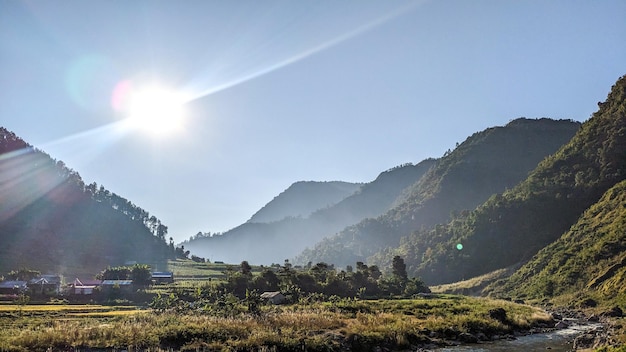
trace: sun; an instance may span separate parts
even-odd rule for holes
[[[154,136],[163,136],[178,132],[182,129],[185,115],[185,105],[186,101],[183,94],[172,89],[159,85],[154,84],[136,88],[129,85],[124,88],[124,103],[120,110],[124,112],[126,122],[131,128],[148,134]]]

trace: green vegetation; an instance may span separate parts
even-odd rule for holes
[[[492,295],[509,296],[532,299],[554,298],[566,294],[572,304],[583,302],[587,298],[602,302],[625,303],[626,297],[626,288],[623,284],[626,280],[626,181],[622,181],[607,191],[599,202],[590,207],[570,230],[553,243],[543,249],[530,261],[508,279],[489,288]],[[577,298],[571,301],[572,295]]]
[[[0,168],[19,176],[7,191],[0,208],[0,266],[7,279],[29,281],[41,272],[65,268],[68,273],[99,273],[102,279],[126,279],[135,282],[109,283],[101,288],[90,287],[60,300],[47,281],[35,281],[41,286],[8,283],[1,298],[13,301],[0,307],[0,351],[84,348],[112,348],[166,350],[268,349],[285,350],[338,350],[405,349],[446,340],[503,334],[550,322],[550,318],[539,310],[503,301],[431,294],[425,283],[456,283],[436,287],[437,293],[490,294],[492,298],[516,299],[584,311],[609,320],[621,343],[626,342],[622,318],[626,300],[626,139],[626,75],[615,84],[606,101],[582,127],[571,121],[517,119],[507,125],[477,133],[438,160],[403,166],[379,177],[387,181],[405,171],[404,182],[421,173],[411,187],[401,182],[382,198],[368,192],[376,183],[365,185],[356,193],[333,206],[312,213],[308,218],[294,217],[271,223],[247,223],[227,235],[209,237],[213,244],[226,243],[246,255],[244,248],[257,253],[281,253],[303,246],[375,209],[368,206],[353,209],[358,199],[371,201],[390,211],[353,225],[301,255],[298,267],[289,262],[259,268],[243,261],[238,265],[213,264],[198,256],[183,248],[166,243],[167,227],[134,204],[94,184],[84,185],[78,174],[33,148],[8,131],[0,128]],[[151,286],[150,268],[164,270],[167,259],[174,259],[168,265],[178,281]],[[112,306],[69,306],[67,301],[107,303]],[[109,266],[127,262],[150,263],[131,266]],[[288,305],[266,305],[273,298]],[[249,231],[255,232],[255,242],[249,243]],[[50,306],[32,305],[49,300]],[[574,138],[557,150],[572,134]]]
[[[375,267],[360,262],[346,271],[338,271],[324,262],[295,269],[287,260],[282,266],[266,267],[251,266],[245,260],[237,266],[222,264],[200,263],[189,260],[170,260],[169,267],[177,275],[189,275],[199,279],[191,286],[181,286],[189,277],[171,284],[160,284],[150,287],[134,286],[138,291],[118,291],[115,299],[104,293],[90,297],[95,301],[99,299],[112,305],[82,304],[67,304],[79,297],[51,298],[48,304],[31,304],[18,298],[11,304],[0,304],[0,351],[39,351],[77,349],[102,349],[207,351],[238,350],[292,350],[327,351],[348,349],[363,351],[379,347],[396,350],[419,346],[448,344],[452,341],[469,341],[494,337],[553,325],[552,317],[538,309],[506,301],[442,295],[418,294],[429,290],[418,280],[409,278],[402,257],[395,257],[393,274],[385,276]],[[97,276],[108,279],[131,279],[145,276],[146,265],[136,265],[129,267],[108,267]],[[285,304],[273,305],[259,294],[265,290],[280,290],[286,297]],[[13,273],[30,274],[31,270],[24,269]],[[387,299],[364,299],[367,297],[383,297]]]
[[[399,349],[428,344],[443,344],[447,341],[457,339],[464,333],[483,333],[487,336],[504,335],[550,322],[551,318],[537,309],[504,301],[448,296],[436,298],[411,300],[336,300],[332,302],[310,303],[285,306],[262,306],[257,313],[250,313],[246,304],[239,302],[233,304],[236,313],[227,316],[202,306],[191,308],[183,312],[168,311],[159,314],[134,310],[127,308],[87,306],[73,309],[64,306],[29,309],[21,318],[12,312],[13,306],[4,306],[0,311],[0,351],[32,351],[61,350],[73,348],[80,349],[177,350],[188,351],[257,350],[269,349],[322,351],[341,350],[348,348],[355,350],[370,350],[376,346]],[[504,309],[506,320],[496,320],[489,312],[497,309]]]
[[[481,296],[485,295],[485,289],[491,284],[497,281],[508,277],[517,270],[520,266],[513,266],[513,267],[502,269],[466,280],[456,282],[448,284],[434,286],[430,286],[431,291],[435,293],[458,294],[476,296]]]
[[[542,161],[526,180],[510,190],[492,196],[482,205],[471,211],[460,211],[449,223],[415,231],[396,248],[381,252],[374,257],[372,262],[384,267],[393,255],[403,255],[406,259],[409,273],[420,277],[429,284],[448,283],[470,278],[527,261],[540,250],[557,239],[575,223],[585,210],[598,201],[604,192],[626,178],[626,76],[615,84],[606,101],[589,121],[584,123],[579,132],[555,154]],[[457,248],[457,244],[462,244],[462,251]]]
[[[173,272],[175,277],[179,280],[208,281],[219,280],[223,280],[225,277],[224,273],[231,264],[202,263],[181,259],[174,260],[168,261],[168,271]],[[260,267],[255,267],[256,272],[260,271]]]
[[[107,265],[121,265],[128,261],[149,263],[154,267],[163,265],[167,259],[175,256],[173,243],[166,243],[167,227],[157,218],[126,199],[94,183],[86,185],[78,173],[66,167],[64,163],[53,159],[43,152],[34,148],[11,132],[0,127],[0,167],[3,185],[3,195],[0,210],[0,270],[4,272],[10,268],[29,267],[44,272],[62,272],[68,275],[94,274]]]
[[[331,265],[324,263],[310,264],[302,268],[294,268],[288,260],[282,265],[276,265],[272,267],[252,267],[244,260],[239,266],[221,265],[223,271],[217,276],[213,275],[219,268],[214,264],[173,261],[169,263],[174,272],[177,282],[173,284],[155,286],[150,292],[162,294],[173,293],[176,300],[202,300],[202,304],[211,304],[227,295],[232,295],[238,299],[245,299],[251,292],[280,291],[294,304],[302,297],[309,296],[316,300],[324,300],[331,296],[355,298],[411,297],[416,294],[431,292],[418,278],[410,278],[406,275],[404,260],[397,256],[395,269],[393,275],[383,276],[377,266],[368,266],[361,262],[356,263],[356,268],[338,271]],[[178,277],[176,273],[186,273],[196,275],[198,279],[193,281],[188,277]]]
[[[447,222],[453,215],[474,209],[494,194],[513,187],[527,177],[529,172],[543,159],[556,151],[574,136],[581,124],[572,121],[543,119],[535,120],[520,118],[502,127],[495,127],[474,134],[440,159],[396,201],[393,208],[378,218],[365,220],[342,231],[338,234],[322,241],[296,258],[296,262],[323,261],[342,266],[357,261],[366,261],[387,270],[391,267],[391,260],[397,254],[407,259],[407,270],[413,275],[425,278],[444,278],[440,274],[430,275],[426,272],[416,272],[424,252],[428,247],[413,243],[420,240],[410,237],[403,242],[402,237],[408,236],[417,229],[424,229],[418,236],[430,237],[428,230],[437,224]],[[397,247],[396,251],[385,251],[389,247]],[[437,248],[432,245],[431,252]]]

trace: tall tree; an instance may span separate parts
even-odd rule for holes
[[[395,278],[402,282],[406,282],[408,279],[408,275],[406,269],[406,265],[403,258],[399,256],[394,256],[392,262],[392,272]]]
[[[252,268],[246,260],[242,261],[240,265],[240,270],[241,274],[247,277],[251,277],[252,275]]]

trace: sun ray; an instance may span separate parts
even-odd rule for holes
[[[190,95],[186,102],[193,101],[257,78],[275,71],[319,53],[365,33],[411,11],[427,1],[411,3],[407,6],[401,7],[387,14],[327,41],[270,65],[250,73],[223,83],[215,85]]]

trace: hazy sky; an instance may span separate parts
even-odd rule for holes
[[[86,183],[97,182],[162,219],[178,243],[199,231],[221,232],[237,226],[290,185],[299,180],[369,182],[386,169],[407,162],[416,163],[428,157],[438,157],[475,132],[521,117],[568,118],[584,122],[597,108],[596,102],[604,100],[612,84],[626,72],[626,1],[520,1],[446,1],[359,0],[241,1],[26,1],[0,0],[0,124],[80,173]],[[154,136],[141,129],[124,128],[125,112],[117,109],[115,96],[126,83],[137,89],[155,82],[189,97],[181,130]]]

